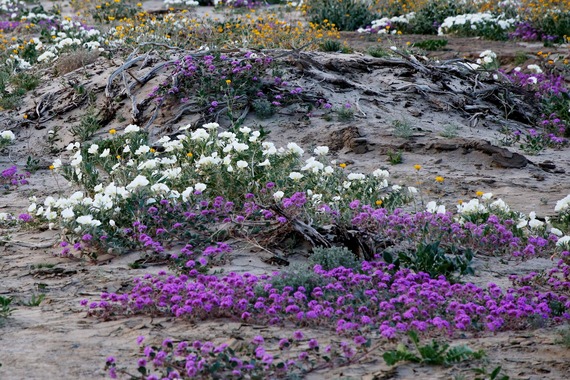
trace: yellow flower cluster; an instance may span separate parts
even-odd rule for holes
[[[121,41],[125,43],[137,43],[144,42],[139,36],[144,36],[148,41],[159,42],[167,41],[169,45],[191,49],[195,49],[204,46],[222,48],[257,48],[274,49],[278,48],[289,49],[299,48],[308,44],[305,48],[309,50],[318,48],[318,41],[326,39],[337,39],[341,36],[332,23],[317,24],[298,22],[291,23],[281,20],[274,14],[256,15],[254,9],[249,13],[237,16],[228,21],[210,18],[202,19],[192,18],[188,11],[171,14],[166,14],[162,18],[142,12],[137,13],[133,18],[120,19],[115,27],[114,38],[108,42]]]

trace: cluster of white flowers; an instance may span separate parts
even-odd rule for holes
[[[113,157],[109,148],[103,148],[101,142],[84,146],[76,141],[68,145],[69,159],[65,166],[59,158],[53,163],[52,168],[72,177],[77,183],[82,183],[82,178],[93,180],[93,173],[87,173],[86,161],[92,162],[94,167],[105,168],[109,175],[94,178],[109,178],[110,183],[101,182],[96,185],[91,196],[78,192],[67,198],[48,199],[40,210],[35,202],[30,209],[52,222],[59,220],[62,225],[77,233],[84,233],[93,228],[115,228],[119,219],[124,220],[124,209],[143,203],[149,205],[163,199],[189,201],[205,191],[211,185],[211,191],[222,190],[228,179],[235,177],[240,183],[248,183],[260,173],[272,173],[271,170],[281,170],[276,178],[287,179],[287,185],[273,190],[273,199],[279,200],[295,191],[305,191],[316,211],[324,203],[341,205],[341,199],[365,199],[359,197],[366,196],[372,203],[383,199],[383,194],[403,190],[399,185],[387,190],[389,172],[378,168],[369,176],[359,172],[345,173],[344,166],[328,160],[329,147],[317,146],[313,151],[314,155],[301,161],[305,152],[298,144],[291,142],[280,148],[270,141],[261,141],[261,133],[248,127],[242,127],[235,131],[218,132],[218,123],[210,123],[191,131],[191,125],[180,126],[181,133],[175,137],[164,136],[154,143],[163,147],[158,155],[146,142],[139,126],[131,124],[125,128],[121,137],[123,144],[112,148],[127,153]],[[231,177],[225,176],[221,183],[212,182],[212,178],[224,172],[233,172]],[[115,162],[110,169],[106,158]],[[409,188],[409,195],[418,191],[414,188]]]
[[[15,136],[13,132],[9,130],[5,130],[0,132],[0,139],[4,140],[8,142],[11,142],[15,140]]]
[[[477,13],[473,14],[465,14],[447,17],[438,29],[438,34],[441,35],[447,34],[459,28],[469,28],[473,30],[476,30],[490,24],[498,25],[501,29],[505,30],[511,28],[518,20],[513,18],[505,19],[502,15],[496,16],[490,13]]]
[[[480,59],[477,59],[477,64],[481,65],[484,64],[488,64],[493,63],[497,58],[497,54],[490,50],[486,50],[479,54]]]
[[[95,29],[89,29],[79,22],[68,20],[61,20],[59,29],[52,27],[50,33],[52,38],[49,45],[45,44],[38,40],[34,39],[35,47],[36,51],[43,51],[36,60],[39,62],[51,62],[57,59],[62,52],[71,49],[84,48],[91,51],[105,51],[101,46],[103,39],[99,30]],[[33,16],[39,17],[37,14]]]
[[[493,196],[493,193],[485,193],[479,198],[472,199],[469,202],[458,205],[457,209],[460,216],[456,219],[460,222],[464,221],[463,216],[471,214],[504,212],[507,213],[511,211],[510,207],[501,199],[490,202]],[[537,232],[537,230],[542,230],[558,237],[557,246],[561,247],[565,249],[570,249],[570,236],[565,236],[561,230],[552,226],[547,216],[543,221],[537,218],[536,212],[532,211],[528,216],[519,212],[516,227],[518,229],[528,229],[528,233],[532,234]],[[560,213],[570,209],[570,194],[556,203],[555,211]],[[427,211],[434,213],[438,213],[435,202],[428,203]]]
[[[527,66],[527,69],[536,74],[539,74],[543,72],[543,71],[539,66],[535,64],[532,64]]]
[[[356,31],[359,33],[371,33],[376,30],[378,34],[397,34],[397,29],[393,24],[409,24],[410,20],[415,19],[415,12],[411,12],[400,16],[395,16],[390,18],[386,17],[372,21],[370,26],[364,28],[360,28]],[[386,27],[391,26],[388,28]]]
[[[570,208],[570,194],[568,195],[562,199],[556,202],[555,209],[554,209],[556,213],[568,211]]]
[[[510,207],[500,198],[495,200],[491,202],[493,195],[492,193],[483,193],[480,198],[475,198],[466,203],[465,202],[457,205],[457,210],[460,215],[465,215],[481,213],[492,212],[498,212],[505,213],[510,212]]]
[[[11,53],[10,58],[9,57],[6,61],[7,66],[12,66],[16,69],[23,70],[28,70],[33,67],[32,66],[29,62],[23,59],[16,55],[12,54]],[[6,50],[12,50],[12,47],[10,47],[10,48]],[[17,47],[17,45],[14,46]]]
[[[426,207],[426,211],[433,214],[435,213],[440,214],[444,214],[446,213],[446,209],[444,205],[436,205],[438,204],[434,201],[431,201],[427,203]]]
[[[9,13],[13,12],[19,8],[17,7],[24,7],[25,5],[22,1],[14,0],[0,0],[0,11],[2,11],[2,13]]]

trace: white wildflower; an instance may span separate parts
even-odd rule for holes
[[[323,156],[327,155],[329,151],[329,147],[327,146],[317,146],[314,150],[314,154],[318,155],[319,156]]]
[[[203,125],[202,127],[209,130],[215,129],[219,127],[219,124],[214,122],[210,123],[208,123]]]
[[[304,150],[295,143],[293,142],[291,142],[287,144],[287,148],[289,152],[293,153],[299,156],[301,156],[304,154]]]
[[[90,154],[97,154],[99,146],[97,144],[93,144],[89,147],[88,152]]]
[[[13,132],[9,130],[5,130],[5,131],[0,132],[0,138],[6,140],[12,141],[15,140],[15,136]]]
[[[303,174],[302,174],[298,172],[292,172],[289,174],[289,178],[293,180],[298,180],[304,177]]]
[[[352,181],[355,180],[363,180],[367,177],[364,174],[360,173],[351,173],[349,174],[348,174],[347,178]]]
[[[191,133],[191,139],[194,140],[202,141],[207,140],[210,136],[208,132],[204,129],[200,128],[192,132]]]
[[[150,183],[146,177],[142,175],[138,175],[137,177],[126,186],[126,189],[131,190],[133,190],[139,187],[144,187],[148,185]]]
[[[141,155],[150,152],[150,147],[146,145],[142,145],[135,151],[135,155]]]
[[[132,124],[130,124],[125,128],[124,133],[135,133],[140,131],[140,127],[136,125]]]

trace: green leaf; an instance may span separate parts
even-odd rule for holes
[[[383,354],[383,359],[385,360],[386,364],[391,366],[392,365],[396,364],[397,362],[401,360],[401,356],[399,355],[397,351],[388,351]]]

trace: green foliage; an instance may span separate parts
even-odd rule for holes
[[[118,2],[112,1],[101,1],[96,8],[92,10],[92,15],[93,19],[101,23],[109,23],[113,21],[118,20],[125,18],[132,18],[137,12],[140,8],[135,5],[137,1],[131,0],[122,0]]]
[[[0,317],[5,318],[7,318],[13,311],[14,310],[10,305],[12,301],[12,299],[13,298],[0,296]]]
[[[553,36],[557,36],[557,40],[554,41],[557,43],[564,43],[563,37],[568,36],[570,29],[570,12],[557,12],[551,11],[541,17],[537,17],[533,22],[533,26],[538,29],[544,34]]]
[[[256,99],[252,104],[253,108],[255,112],[258,117],[263,119],[268,118],[274,115],[275,111],[275,107],[273,105],[269,100],[265,99]]]
[[[23,72],[15,75],[12,79],[12,84],[16,87],[26,91],[30,91],[35,89],[40,83],[40,78],[32,73]]]
[[[409,331],[408,334],[416,350],[416,353],[412,352],[403,344],[398,345],[397,349],[385,352],[382,356],[388,365],[393,365],[401,361],[409,361],[417,363],[432,365],[443,365],[447,366],[456,363],[470,359],[482,359],[485,355],[484,350],[475,351],[464,345],[450,347],[448,343],[443,343],[433,340],[430,344],[420,345],[419,337],[415,331]]]
[[[557,344],[561,344],[562,345],[568,349],[570,349],[570,327],[567,327],[567,328],[560,332],[560,336],[556,341]]]
[[[403,161],[402,155],[402,151],[398,150],[399,151],[393,151],[391,150],[387,152],[388,160],[392,165],[401,164]]]
[[[403,119],[401,120],[394,120],[392,124],[393,128],[394,128],[393,135],[400,138],[409,139],[413,136],[414,129],[412,125],[408,120]]]
[[[27,73],[23,73],[13,74],[8,71],[0,71],[0,109],[13,109],[17,107],[22,97],[28,92],[36,88],[39,83],[39,77],[33,74]]]
[[[497,366],[493,371],[489,373],[486,368],[482,367],[483,368],[474,368],[473,371],[478,375],[482,375],[480,376],[482,377],[478,376],[473,380],[509,380],[509,376],[505,375],[499,376],[502,368],[501,366]]]
[[[449,123],[445,125],[444,126],[444,130],[440,132],[440,136],[447,138],[452,138],[457,137],[458,133],[459,127],[457,124]]]
[[[342,43],[338,40],[334,40],[328,39],[320,43],[320,49],[325,52],[337,52],[341,50],[342,48]]]
[[[353,31],[363,26],[370,24],[377,16],[371,11],[367,2],[356,0],[310,0],[308,3],[308,8],[307,12],[308,16],[313,23],[319,24],[326,20],[330,23],[334,24],[336,28],[342,31]]]
[[[373,46],[368,49],[368,55],[369,53],[372,57],[379,58],[384,58],[389,57],[391,56],[390,52],[381,46]]]
[[[312,254],[309,259],[313,264],[320,264],[324,270],[330,270],[341,266],[346,268],[359,269],[360,267],[360,262],[351,251],[344,247],[319,248],[314,249]]]
[[[325,52],[339,52],[344,54],[348,54],[352,52],[352,48],[351,50],[347,45],[341,43],[341,41],[328,39],[319,44],[320,49]]]
[[[335,109],[335,112],[339,121],[344,122],[351,121],[354,117],[354,112],[351,107],[350,104],[347,103],[345,106],[339,107]]]
[[[457,272],[459,275],[474,274],[470,264],[473,258],[473,253],[469,248],[463,252],[459,252],[457,248],[453,246],[446,248],[440,246],[440,241],[430,243],[421,242],[414,251],[399,251],[396,255],[387,250],[383,252],[383,257],[386,262],[390,264],[394,264],[397,268],[403,267],[411,269],[417,272],[424,272],[428,274],[433,278],[443,275],[448,279],[452,280]]]
[[[468,2],[458,2],[450,0],[431,0],[417,11],[415,17],[411,20],[409,28],[413,34],[436,34],[438,30],[437,25],[442,23],[447,17],[468,13],[475,13],[478,11]]]
[[[525,63],[529,58],[529,57],[526,52],[522,51],[517,51],[515,56],[514,63],[516,65],[521,65]]]
[[[306,264],[293,264],[282,271],[277,275],[271,278],[270,282],[274,288],[281,292],[286,286],[290,286],[296,291],[301,286],[306,289],[306,294],[311,294],[314,288],[323,286],[327,284],[327,279],[319,275],[315,274],[313,270]]]
[[[38,263],[40,264],[33,265],[32,264],[31,269],[40,269],[45,268],[47,269],[54,268],[56,264],[50,263]]]
[[[31,173],[34,173],[41,168],[39,159],[33,158],[32,156],[28,156],[27,159],[25,167],[25,170]]]
[[[32,307],[36,307],[40,305],[41,303],[45,298],[45,294],[40,294],[38,295],[34,294],[33,293],[29,301],[23,302],[23,305]]]
[[[414,47],[425,50],[430,51],[440,50],[448,44],[448,40],[446,39],[430,39],[428,40],[420,41],[412,44],[412,47]]]
[[[90,139],[101,127],[101,125],[94,108],[89,108],[86,113],[81,120],[79,125],[72,127],[71,130],[72,135],[77,138],[80,142],[84,142]]]

